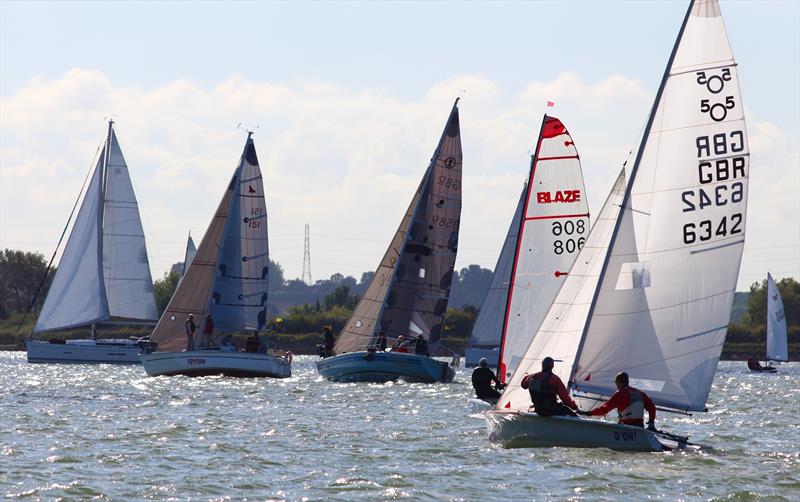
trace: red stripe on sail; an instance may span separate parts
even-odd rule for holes
[[[551,117],[548,116],[542,129],[542,138],[553,138],[563,134],[568,134],[566,129],[558,118]]]
[[[528,217],[525,218],[525,221],[547,219],[566,218],[589,217],[589,213],[585,213],[583,214],[559,215],[542,216]]]

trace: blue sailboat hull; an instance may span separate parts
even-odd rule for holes
[[[414,354],[393,352],[376,352],[369,354],[365,351],[347,353],[323,359],[316,363],[319,373],[327,379],[338,382],[376,382],[380,383],[402,379],[407,381],[428,383],[441,382],[451,382],[456,374],[447,362],[440,361],[434,358]]]

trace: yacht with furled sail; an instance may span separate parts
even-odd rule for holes
[[[688,438],[623,424],[565,416],[543,417],[531,411],[531,397],[521,384],[526,374],[538,371],[545,356],[557,360],[553,372],[561,378],[584,409],[608,400],[615,391],[615,375],[627,371],[632,386],[645,392],[661,410],[679,413],[704,412],[728,327],[744,244],[749,166],[749,149],[737,72],[717,0],[698,0],[690,2],[626,180],[623,168],[576,261],[495,408],[486,414],[489,439],[506,447],[601,447],[630,451],[660,451],[687,446]]]
[[[455,355],[450,363],[429,356],[439,350],[456,258],[460,222],[462,179],[462,153],[457,99],[452,108],[438,145],[406,212],[366,291],[336,341],[332,354],[316,362],[320,375],[330,380],[344,382],[362,381],[382,382],[400,379],[418,382],[450,382],[454,377],[458,359]]]
[[[30,338],[26,343],[28,363],[139,363],[140,344],[136,339],[104,339],[97,336],[98,328],[131,325],[151,325],[158,319],[145,240],[136,197],[131,182],[129,170],[115,133],[113,121],[109,121],[105,142],[91,176],[54,277]],[[91,339],[67,340],[57,338],[46,340],[36,339],[34,335],[87,327],[91,329]]]
[[[251,131],[249,132],[242,155],[212,219],[192,259],[187,256],[188,266],[173,296],[157,324],[140,359],[148,376],[183,375],[191,376],[220,375],[246,377],[270,377],[283,378],[291,376],[291,352],[276,353],[267,349],[266,341],[257,334],[266,329],[269,261],[266,205],[261,172]],[[231,339],[234,333],[246,333],[251,335],[243,351]]]
[[[467,348],[467,365],[476,358],[486,357],[489,364],[498,367],[498,377],[503,384],[510,378],[565,279],[589,232],[589,212],[579,155],[570,133],[558,118],[545,115],[531,160],[529,178],[522,193],[496,268],[492,283],[474,325],[470,339],[471,348]],[[485,340],[474,344],[472,340]]]

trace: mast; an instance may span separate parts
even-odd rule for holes
[[[379,328],[386,306],[386,298],[389,295],[396,280],[396,272],[410,236],[410,231],[413,227],[421,201],[421,197],[413,210],[401,245],[398,251],[398,258],[394,266],[393,272],[377,317],[370,336],[370,338],[374,337],[376,332]],[[423,193],[428,190],[428,185],[430,177],[436,162],[439,157],[442,145],[448,128],[450,124],[450,119],[457,107],[460,97],[457,97],[452,107],[439,141],[424,176],[420,186]]]
[[[663,75],[637,152],[620,206],[620,210],[607,248],[601,270],[588,312],[587,319],[580,338],[567,385],[572,388],[576,368],[579,362],[584,343],[589,330],[596,305],[604,281],[611,255],[624,215],[626,207],[629,202],[632,189],[643,153],[648,141],[647,140],[651,130],[670,72],[687,24],[694,5],[695,0],[691,0],[688,7]]]
[[[503,329],[501,340],[498,363],[498,377],[502,383],[506,383],[506,376],[505,365],[503,362],[506,335],[511,306],[511,302],[513,295],[514,281],[521,242],[523,230],[529,205],[533,179],[542,139],[544,127],[548,116],[544,113],[540,129],[535,151],[531,158],[528,181],[526,189],[525,203],[517,231],[517,238],[506,301],[506,306],[503,323]]]
[[[98,277],[100,285],[101,295],[100,299],[105,306],[106,315],[109,315],[108,300],[105,285],[103,256],[104,242],[103,232],[105,205],[105,200],[108,166],[110,159],[114,119],[109,119],[108,124],[106,144],[100,178],[97,224],[98,232]],[[91,336],[93,340],[96,339],[96,324],[94,321],[91,326]]]

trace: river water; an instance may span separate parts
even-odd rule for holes
[[[709,412],[690,416],[659,414],[658,427],[691,435],[694,441],[714,447],[709,451],[648,454],[619,453],[607,450],[555,449],[504,450],[488,444],[483,417],[470,411],[469,371],[460,370],[453,384],[334,384],[319,378],[311,356],[295,357],[293,377],[286,380],[166,377],[149,378],[139,366],[28,365],[22,352],[0,352],[0,498],[190,499],[373,500],[403,498],[435,500],[639,500],[647,498],[671,500],[800,500],[800,363],[785,364],[778,375],[751,375],[742,362],[722,362],[709,399]]]

